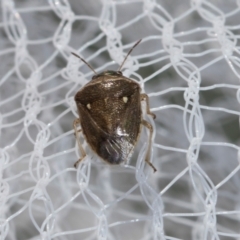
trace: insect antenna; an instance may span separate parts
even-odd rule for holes
[[[89,63],[88,63],[82,58],[77,54],[73,52],[71,52],[71,54],[80,59],[92,70],[95,74],[97,74],[95,70],[93,69]]]
[[[121,69],[123,66],[128,57],[135,47],[140,43],[142,39],[141,39],[137,41],[132,48],[131,48],[126,56],[123,61],[118,71],[121,71]]]

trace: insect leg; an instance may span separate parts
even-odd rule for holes
[[[143,93],[142,95],[141,93],[141,101],[145,100],[146,102],[146,106],[147,114],[151,115],[153,118],[154,120],[156,117],[156,115],[150,111],[149,102],[149,98],[147,94]]]
[[[83,147],[82,146],[82,145],[79,138],[79,132],[80,132],[82,131],[77,128],[80,123],[80,119],[75,119],[73,123],[74,131],[75,131],[75,135],[78,145],[80,151],[82,156],[81,157],[78,161],[74,163],[74,167],[77,168],[78,164],[83,160],[86,155],[86,153]]]
[[[152,143],[152,138],[153,128],[151,124],[145,120],[142,120],[142,124],[147,128],[149,129],[150,133],[148,141],[149,141],[148,143],[148,147],[146,156],[145,161],[152,167],[154,172],[158,171],[157,170],[150,161],[150,154]]]

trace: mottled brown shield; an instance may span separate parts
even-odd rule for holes
[[[140,88],[139,84],[132,80],[122,76],[121,72],[107,71],[94,76],[92,80],[81,90],[76,94],[75,99],[79,113],[82,130],[87,142],[91,146],[92,150],[98,154],[102,159],[112,164],[118,164],[129,159],[130,158],[137,140],[140,131],[141,121],[141,109]]]

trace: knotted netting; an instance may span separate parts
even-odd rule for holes
[[[240,31],[240,0],[234,0],[184,0],[180,1],[168,0],[73,0],[25,1],[1,0],[0,41],[1,76],[0,81],[0,239],[16,240],[85,239],[117,239],[167,240],[180,239],[219,239],[223,240],[240,239],[239,113],[240,93],[239,89],[240,71],[239,45]],[[149,132],[143,129],[131,162],[117,166],[112,166],[99,159],[88,147],[83,136],[81,139],[88,155],[76,169],[72,166],[80,156],[72,125],[73,120],[78,117],[73,95],[91,79],[93,73],[85,64],[70,54],[76,52],[94,67],[98,73],[107,69],[117,70],[130,48],[140,38],[142,43],[132,52],[124,66],[123,75],[137,81],[149,96],[151,110],[158,117],[154,120],[143,111],[143,117],[153,125],[154,131],[151,161],[157,169],[156,173],[144,162]]]

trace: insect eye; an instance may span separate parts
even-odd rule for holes
[[[93,75],[92,80],[96,78],[97,76],[98,75]]]
[[[122,75],[122,72],[120,71],[115,72],[119,75]]]

